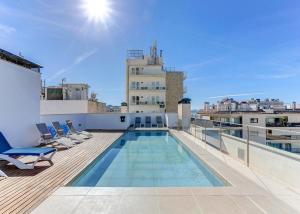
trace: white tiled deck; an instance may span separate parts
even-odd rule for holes
[[[212,168],[227,180],[232,185],[225,187],[203,188],[112,188],[93,187],[91,188],[77,187],[61,187],[35,210],[34,213],[141,213],[200,213],[272,213],[297,213],[300,209],[300,195],[298,191],[278,182],[254,172],[238,162],[210,147],[206,147],[205,144],[182,132],[172,131],[172,133],[182,141],[194,152]]]

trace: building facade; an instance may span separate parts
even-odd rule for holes
[[[54,86],[44,87],[42,93],[42,99],[40,103],[41,114],[45,115],[50,114],[65,114],[94,113],[102,113],[107,111],[106,104],[98,101],[96,98],[96,94],[92,92],[91,98],[89,98],[89,85],[82,83],[73,84],[69,83],[67,84],[62,84],[58,86]]]
[[[232,135],[244,138],[256,142],[289,151],[296,153],[300,153],[300,110],[278,110],[271,113],[269,113],[262,111],[252,111],[244,112],[246,111],[226,112],[225,111],[219,112],[199,112],[200,118],[210,120],[223,122],[227,127],[231,127],[227,131]]]
[[[168,72],[164,67],[162,52],[161,50],[158,56],[157,49],[157,45],[155,42],[150,50],[150,55],[144,55],[143,50],[129,50],[128,53],[126,67],[126,99],[128,106],[128,112],[133,113],[152,113],[173,112],[177,112],[177,103],[183,96],[183,83],[184,77],[183,72]]]
[[[0,130],[9,141],[12,147],[22,147],[37,146],[39,143],[39,135],[34,124],[38,123],[40,119],[40,99],[41,77],[40,69],[43,67],[28,60],[21,56],[15,55],[0,48],[0,95],[1,99],[0,112]]]
[[[59,86],[52,86],[44,87],[43,95],[43,99],[46,100],[88,100],[89,95],[88,97],[89,92],[88,89],[89,89],[89,85],[87,84],[78,84],[75,83],[71,84],[62,84]]]

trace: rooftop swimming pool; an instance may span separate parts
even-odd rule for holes
[[[190,151],[185,145],[175,138],[168,131],[131,131],[126,133],[106,150],[105,152],[95,159],[95,161],[78,175],[68,186],[93,187],[202,187],[225,186],[225,181],[219,177],[201,160]]]

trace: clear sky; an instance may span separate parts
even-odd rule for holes
[[[68,82],[87,83],[91,86],[91,91],[98,93],[99,99],[109,104],[119,105],[125,98],[125,62],[127,49],[144,49],[148,52],[150,46],[154,40],[158,41],[159,49],[164,49],[165,65],[186,71],[188,77],[185,83],[188,91],[186,95],[192,99],[193,108],[199,108],[204,101],[215,102],[225,96],[229,95],[239,100],[253,97],[262,98],[270,97],[279,98],[287,102],[300,100],[300,0],[253,0],[249,1],[231,0],[106,0],[106,11],[101,11],[100,15],[92,8],[86,9],[86,0],[2,0],[0,4],[0,47],[14,53],[21,52],[23,56],[44,66],[42,78],[46,80],[48,86],[58,84],[64,76]]]

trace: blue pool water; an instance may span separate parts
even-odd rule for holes
[[[68,185],[71,186],[124,187],[186,187],[190,186],[194,187],[213,186],[224,186],[224,181],[214,174],[209,168],[178,140],[165,131],[132,131],[125,134],[110,147],[105,153],[101,155],[88,167]]]

